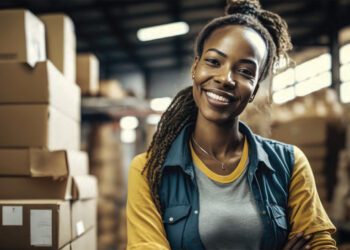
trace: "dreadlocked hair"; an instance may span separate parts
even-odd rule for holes
[[[162,116],[147,152],[147,159],[146,165],[143,171],[144,173],[146,171],[147,178],[150,186],[151,195],[159,212],[161,212],[161,206],[158,194],[158,188],[160,184],[161,176],[161,168],[165,160],[168,151],[174,139],[185,125],[189,123],[194,123],[197,115],[198,109],[194,101],[192,91],[192,86],[182,90],[178,93]]]
[[[195,48],[195,55],[200,58],[203,51],[204,43],[215,30],[224,26],[231,25],[242,25],[253,29],[261,36],[266,43],[268,54],[265,60],[264,66],[259,78],[259,81],[263,81],[274,68],[279,60],[283,58],[289,61],[289,58],[287,52],[292,49],[291,40],[288,31],[288,27],[285,21],[278,15],[272,12],[262,9],[258,0],[227,0],[227,5],[225,9],[225,16],[216,18],[207,24],[201,31],[196,39]]]
[[[282,58],[288,59],[287,53],[292,47],[286,23],[281,17],[274,13],[262,9],[258,0],[228,0],[225,10],[225,16],[214,19],[205,26],[198,35],[195,44],[195,56],[200,58],[202,54],[205,42],[216,29],[229,25],[240,25],[251,28],[261,35],[267,46],[267,55],[265,59],[263,69],[259,77],[259,81],[263,81],[272,70],[278,60]],[[146,173],[147,178],[150,188],[152,198],[159,212],[162,213],[161,204],[158,193],[161,181],[161,169],[171,145],[176,137],[186,124],[195,122],[198,110],[192,95],[192,87],[188,87],[178,93],[166,111],[162,116],[147,152],[147,161],[144,169],[142,173]]]

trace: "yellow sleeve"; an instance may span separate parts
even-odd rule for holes
[[[135,157],[132,161],[130,166],[128,180],[128,187],[127,206],[126,210],[127,216],[127,250],[151,250],[155,249],[162,250],[171,250],[167,240],[161,216],[156,208],[151,196],[149,186],[145,175],[141,173],[141,172],[145,165],[146,161],[146,154],[144,153]]]
[[[304,153],[298,148],[294,146],[294,151],[295,163],[291,180],[289,191],[288,208],[291,227],[291,231],[288,238],[291,238],[300,232],[304,232],[304,235],[313,234],[313,238],[310,242],[311,249],[337,249],[335,241],[332,239],[331,234],[335,232],[336,230],[323,207],[317,192],[315,181],[311,167]]]

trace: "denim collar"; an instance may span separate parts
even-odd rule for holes
[[[173,142],[169,150],[163,165],[162,170],[170,166],[179,166],[187,173],[193,177],[193,168],[191,152],[189,146],[189,140],[194,128],[194,124],[190,123],[185,126],[177,136]],[[249,128],[249,127],[240,121],[239,124],[239,129],[247,138],[249,146],[249,158],[250,166],[254,168],[254,172],[259,165],[260,161],[265,164],[262,164],[275,173],[275,170],[270,163],[269,158],[266,152],[263,147],[260,136],[255,135]]]

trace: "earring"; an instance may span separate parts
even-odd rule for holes
[[[194,73],[193,75],[192,73],[192,79],[196,78],[195,77]]]

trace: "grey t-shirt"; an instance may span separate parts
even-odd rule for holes
[[[248,181],[246,177],[247,166],[242,174],[232,182],[228,183],[220,183],[211,179],[196,166],[195,169],[199,192],[199,203],[200,207],[199,216],[199,233],[206,250],[235,250],[260,249],[260,243],[263,231],[263,226],[253,196],[250,191]]]

